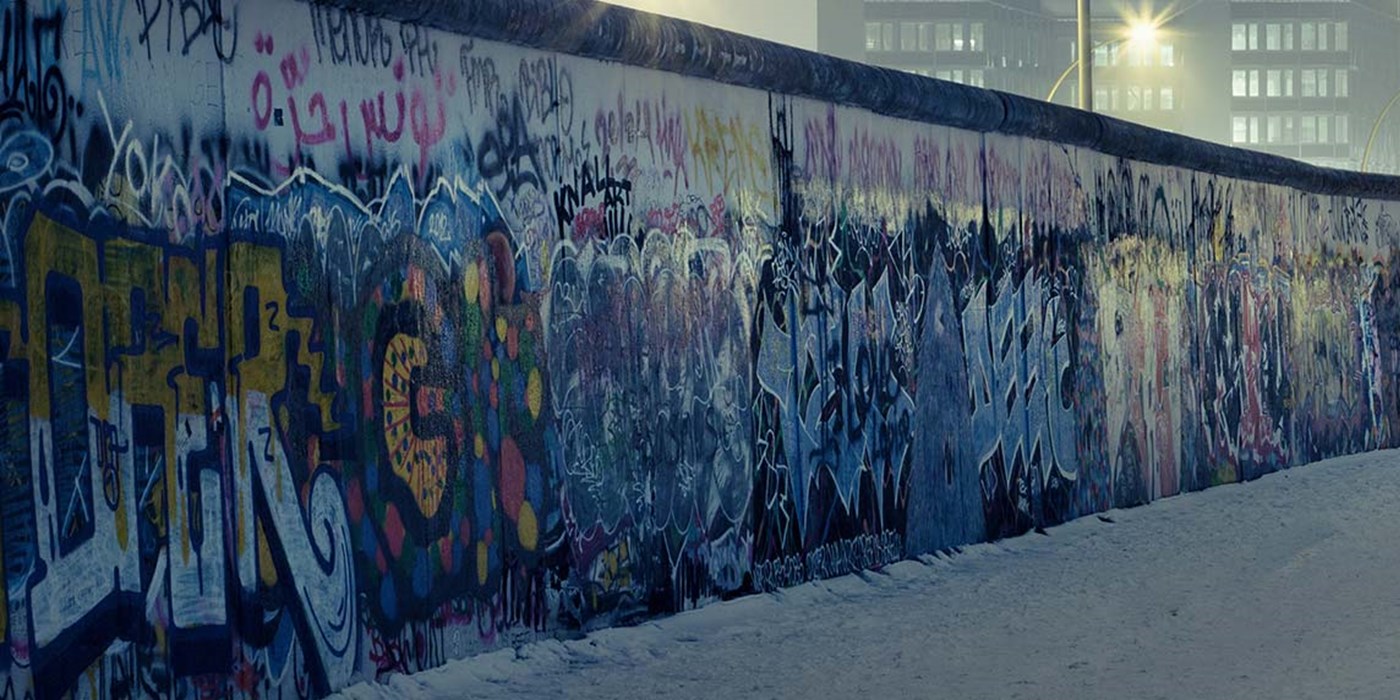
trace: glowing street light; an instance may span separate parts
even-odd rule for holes
[[[1088,53],[1091,54],[1098,49],[1106,46],[1123,43],[1143,49],[1157,45],[1159,33],[1159,23],[1150,21],[1135,21],[1128,26],[1126,30],[1121,36],[1106,40],[1093,46]],[[1076,59],[1065,70],[1055,82],[1045,100],[1053,103],[1054,96],[1062,84],[1081,63],[1081,59]],[[1089,105],[1089,107],[1081,107],[1091,111],[1092,103],[1089,99],[1081,99],[1081,103]]]
[[[1137,21],[1130,25],[1127,34],[1127,41],[1133,44],[1144,46],[1155,45],[1157,40],[1158,28],[1156,24],[1151,22]]]

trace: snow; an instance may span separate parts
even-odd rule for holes
[[[1396,515],[1400,500],[1400,451],[1385,451],[1332,460],[1127,510],[1116,510],[1015,539],[965,548],[963,554],[902,562],[880,572],[857,574],[725,602],[628,628],[601,630],[578,640],[541,642],[481,655],[416,675],[391,677],[385,685],[363,684],[344,691],[346,699],[403,698],[751,698],[905,697],[968,698],[1400,698],[1400,550]]]

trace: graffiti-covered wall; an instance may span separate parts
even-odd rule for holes
[[[693,47],[704,31],[573,1],[579,21],[534,34],[506,21],[477,34],[288,0],[4,0],[0,64],[0,698],[317,697],[356,681],[431,667],[483,649],[690,608],[720,598],[786,586],[1274,471],[1320,458],[1395,444],[1400,408],[1400,317],[1394,201],[1111,154],[1113,149],[913,118],[702,75],[627,52],[659,35]],[[591,29],[583,21],[627,28],[611,54],[558,49]],[[897,86],[962,100],[948,85],[866,69],[872,91]],[[509,16],[506,0],[465,2],[466,24]],[[751,43],[776,58],[758,77],[815,58]]]

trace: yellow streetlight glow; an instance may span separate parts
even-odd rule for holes
[[[1142,46],[1150,45],[1156,42],[1158,30],[1156,24],[1148,22],[1135,22],[1128,28],[1128,40],[1133,43]]]

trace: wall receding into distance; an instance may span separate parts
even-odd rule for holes
[[[629,621],[820,578],[1397,442],[1400,367],[1399,184],[1216,148],[1006,96],[890,73],[582,2],[383,3],[394,19],[288,0],[3,0],[0,68],[0,698],[305,697],[532,638]]]

